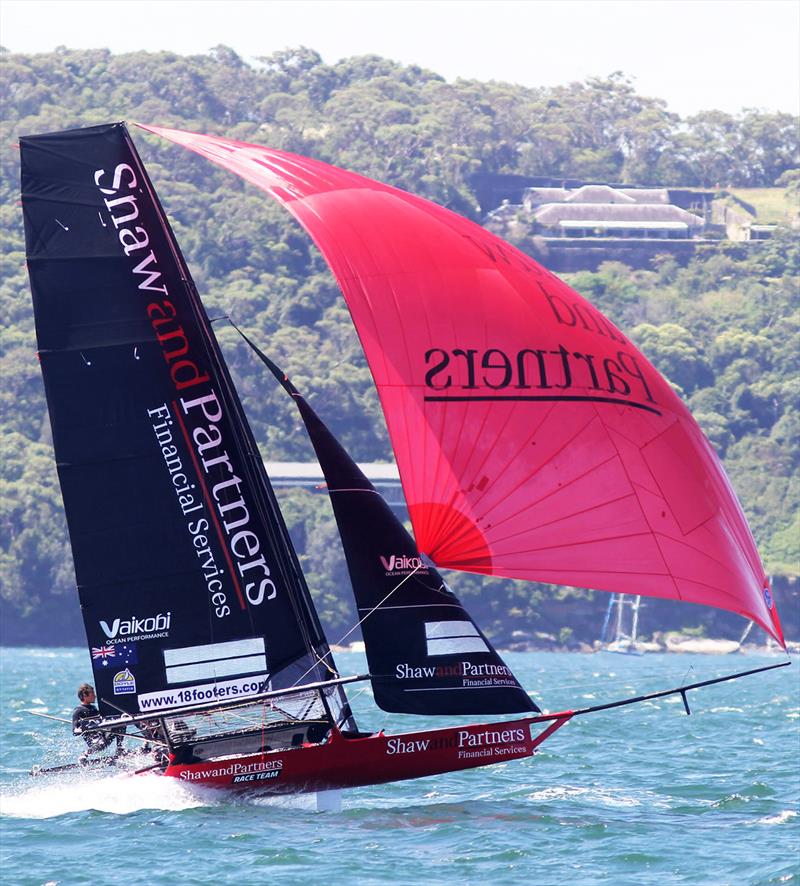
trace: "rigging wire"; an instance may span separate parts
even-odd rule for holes
[[[341,645],[342,641],[355,631],[359,627],[378,609],[407,581],[418,571],[425,565],[420,559],[420,564],[416,567],[397,584],[394,588],[390,590],[382,600],[368,611],[364,616],[343,635],[335,645]]]
[[[425,565],[421,561],[420,564],[416,567],[407,575],[393,588],[373,607],[347,631],[344,633],[334,645],[338,646],[370,617],[376,611],[407,581],[419,570]],[[303,674],[298,679],[292,686],[295,686],[314,669],[314,665]]]

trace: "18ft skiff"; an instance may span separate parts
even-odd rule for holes
[[[640,699],[544,716],[438,572],[442,568],[685,600],[740,612],[784,644],[776,608],[746,520],[715,454],[681,401],[634,345],[589,303],[518,250],[464,219],[420,198],[314,160],[225,139],[145,126],[244,177],[283,203],[309,232],[329,263],[349,306],[381,398],[414,531],[412,538],[311,407],[268,357],[252,346],[297,405],[324,472],[352,582],[370,671],[362,677],[340,676],[234,386],[175,236],[124,124],[22,138],[22,197],[38,345],[85,627],[105,731],[125,724],[162,750],[148,769],[191,782],[285,790],[321,790],[423,776],[525,757],[572,717]],[[412,714],[523,715],[515,719],[389,736],[358,731],[343,686],[367,678],[381,709]]]

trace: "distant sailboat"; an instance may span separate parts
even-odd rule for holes
[[[608,652],[624,654],[640,655],[644,654],[644,648],[638,641],[638,620],[641,601],[641,596],[637,595],[613,594],[608,605],[601,635],[601,649]]]
[[[368,675],[340,675],[228,368],[173,232],[127,129],[120,123],[21,139],[22,199],[38,346],[91,663],[105,732],[126,725],[160,750],[149,770],[184,782],[275,791],[320,791],[426,776],[525,758],[573,717],[677,693],[704,686],[766,667],[593,707],[543,714],[438,571],[444,568],[697,602],[743,613],[783,644],[780,622],[751,533],[720,464],[684,404],[632,343],[592,306],[524,254],[463,218],[418,197],[308,158],[215,137],[150,127],[252,181],[286,206],[313,236],[343,289],[378,387],[414,528],[413,538],[301,394],[265,355],[258,353],[297,405],[324,472],[343,547],[352,583],[370,671]],[[390,735],[357,728],[344,685],[369,679],[376,703],[387,712],[515,718]]]

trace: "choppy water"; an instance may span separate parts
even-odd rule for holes
[[[692,884],[800,884],[800,665],[691,693],[693,716],[685,717],[679,697],[576,719],[547,741],[537,757],[457,774],[344,792],[341,812],[318,812],[313,796],[270,799],[198,789],[158,777],[83,773],[34,782],[25,775],[30,765],[72,761],[81,748],[65,727],[23,713],[29,707],[56,715],[69,715],[75,686],[91,676],[85,650],[0,649],[2,725],[0,757],[0,882],[11,884],[307,884],[317,882],[332,884],[559,884]],[[588,705],[679,684],[683,678],[704,679],[774,661],[755,657],[649,656],[630,658],[602,653],[597,655],[521,654],[506,656],[514,671],[550,711]],[[349,692],[362,728],[401,730],[446,724],[441,720],[388,715],[375,708],[369,691]],[[362,671],[363,657],[354,654],[337,656],[342,673]]]

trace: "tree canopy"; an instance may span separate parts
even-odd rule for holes
[[[737,116],[711,111],[681,120],[659,99],[640,95],[622,73],[557,87],[532,89],[499,82],[447,81],[434,72],[368,55],[328,65],[309,47],[284,50],[247,65],[231,48],[219,46],[203,56],[60,49],[44,55],[0,53],[5,87],[0,178],[4,263],[0,273],[3,467],[0,608],[13,627],[42,602],[74,612],[74,582],[36,353],[18,201],[18,152],[13,148],[18,136],[125,119],[214,133],[307,154],[402,187],[477,219],[478,207],[472,184],[475,173],[503,173],[687,186],[794,184],[797,179],[798,121],[790,115],[747,109]],[[765,243],[722,247],[681,267],[664,255],[646,272],[609,262],[596,273],[573,274],[569,281],[633,337],[688,402],[727,465],[771,571],[784,577],[797,575],[800,388],[794,368],[800,343],[799,250],[795,233],[787,229]],[[288,372],[356,459],[374,461],[392,457],[377,399],[343,300],[321,256],[286,212],[228,174],[153,137],[134,134],[211,316],[229,315]],[[219,336],[265,457],[271,460],[310,460],[313,455],[290,403],[256,370],[252,355],[232,331],[219,324]],[[467,576],[456,589],[473,600],[496,635],[503,637],[541,617],[542,588],[494,581],[491,601],[478,593],[478,579]],[[336,543],[332,519],[324,496],[296,493],[285,502],[289,523],[307,564],[323,562],[313,554]],[[309,576],[333,639],[352,617],[345,574],[317,571]]]

